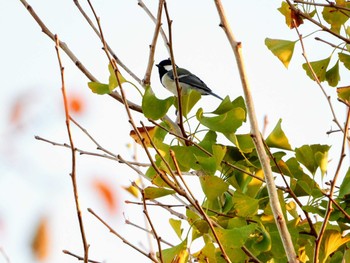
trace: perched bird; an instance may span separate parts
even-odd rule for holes
[[[212,95],[221,100],[223,100],[221,97],[214,93],[212,91],[201,79],[187,70],[176,66],[178,78],[179,83],[183,91],[188,91],[186,90],[192,89],[197,91],[203,95]],[[177,96],[177,91],[176,84],[174,78],[174,74],[172,68],[171,59],[161,61],[159,64],[155,64],[158,68],[160,80],[163,86],[171,92]]]

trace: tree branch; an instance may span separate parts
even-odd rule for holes
[[[220,0],[214,0],[221,21],[220,25],[226,34],[227,37],[235,56],[243,88],[251,128],[252,138],[264,173],[272,210],[280,235],[288,260],[291,263],[298,262],[292,241],[282,211],[273,177],[269,159],[264,147],[263,141],[259,130],[252,96],[242,55],[242,47],[241,43],[236,41],[226,17],[223,6]]]
[[[157,41],[161,27],[161,23],[162,13],[163,8],[164,0],[159,0],[157,18],[155,24],[156,24],[155,27],[152,42],[150,46],[150,50],[149,54],[148,63],[145,75],[143,81],[143,85],[149,85],[150,83],[150,79],[153,66],[154,62],[154,55],[157,42]]]
[[[61,59],[59,50],[59,46],[60,42],[56,34],[55,36],[55,44],[56,42],[55,48],[60,69],[62,86],[61,90],[62,90],[63,101],[64,103],[65,119],[67,130],[68,135],[70,143],[72,163],[71,172],[70,176],[72,181],[74,197],[76,208],[77,215],[82,239],[84,252],[84,263],[88,263],[88,255],[89,245],[87,242],[84,227],[80,205],[79,201],[77,181],[76,180],[76,152],[70,127],[70,122],[68,102],[65,88],[64,69]]]

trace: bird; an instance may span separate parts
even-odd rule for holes
[[[176,65],[176,69],[179,83],[183,91],[187,91],[192,89],[197,91],[203,95],[211,95],[221,100],[224,100],[220,96],[214,93],[200,78],[193,74],[189,71],[183,68],[181,68]],[[177,96],[178,92],[177,91],[176,84],[174,78],[174,73],[172,68],[172,64],[170,59],[166,59],[157,64],[160,80],[160,81],[164,87]]]

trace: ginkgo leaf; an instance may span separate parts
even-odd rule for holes
[[[347,86],[343,87],[339,87],[337,88],[338,98],[342,101],[348,104],[350,104],[350,86]]]
[[[320,257],[318,258],[322,259],[322,263],[326,262],[329,256],[330,255],[334,252],[341,246],[346,243],[350,241],[350,236],[348,235],[343,237],[339,231],[333,230],[326,230],[321,244],[321,250]]]
[[[275,127],[266,140],[266,144],[270,147],[274,147],[282,149],[291,150],[291,147],[289,143],[288,139],[285,134],[281,127],[281,125],[282,119],[280,119]]]
[[[309,77],[313,80],[315,80],[313,73],[312,75],[312,70],[313,70],[316,75],[317,79],[322,82],[323,81],[326,79],[326,72],[330,61],[330,57],[327,58],[322,60],[310,62],[311,70],[307,62],[302,65],[303,68],[306,72]]]
[[[216,176],[205,175],[200,177],[200,182],[204,193],[209,200],[213,200],[215,199],[226,191],[228,190],[228,183],[227,183],[220,178]]]
[[[134,184],[129,185],[131,186],[123,186],[123,190],[124,189],[132,195],[137,198],[139,197],[140,192],[136,186],[134,186]],[[140,185],[141,181],[142,180],[138,179],[133,182],[137,185]]]
[[[43,261],[48,257],[49,253],[49,234],[48,219],[44,217],[39,220],[39,223],[35,230],[34,235],[32,239],[31,246],[32,251],[35,256],[39,261]]]
[[[339,60],[341,61],[346,68],[350,70],[350,55],[343,53],[338,53]]]
[[[265,40],[265,44],[268,48],[283,64],[287,69],[288,67],[294,51],[294,49],[296,41],[290,41],[286,40],[274,39],[266,38]]]
[[[162,262],[165,263],[183,263],[187,262],[188,254],[187,243],[187,239],[184,240],[184,241],[177,245],[170,248],[169,248],[162,250]],[[159,258],[159,253],[157,253],[157,254]]]
[[[180,220],[178,220],[171,218],[170,217],[169,222],[170,224],[177,235],[181,240],[181,237],[183,230],[181,227],[182,221]]]
[[[127,81],[126,80],[122,75],[118,70],[117,72],[118,80],[117,78],[114,70],[111,64],[109,64],[108,67],[109,73],[110,71],[109,82],[109,88],[110,92],[121,84]]]
[[[154,199],[162,197],[168,195],[174,194],[175,192],[176,191],[164,188],[156,187],[151,187],[151,186],[144,189],[144,196],[146,200],[150,199]]]
[[[188,114],[194,106],[200,99],[201,98],[201,94],[197,91],[192,89],[184,93],[181,95],[182,116],[187,117]],[[175,102],[175,106],[177,110],[178,108],[178,98],[176,97]]]
[[[292,10],[286,2],[282,2],[280,9],[279,7],[278,9],[282,15],[284,15],[287,26],[292,29],[292,28],[297,27],[301,24],[303,23],[303,21],[302,17],[301,17]]]
[[[100,95],[109,94],[110,92],[109,86],[110,85],[97,82],[88,82],[88,87],[90,88],[92,92]]]
[[[324,7],[322,13],[322,15],[324,19],[327,23],[331,25],[331,30],[338,34],[340,33],[340,30],[342,26],[349,18],[349,14],[346,13],[338,8],[328,7]],[[342,5],[342,6],[346,6],[344,2]],[[350,5],[347,5],[347,7],[350,7]]]
[[[224,133],[230,133],[235,132],[242,124],[244,120],[245,122],[245,116],[246,112],[242,108],[238,107],[234,108],[227,112],[223,114],[217,116],[211,117],[207,117],[203,115],[203,109],[199,109],[197,112],[196,116],[199,122],[203,125],[207,127],[212,130]]]
[[[156,132],[157,128],[156,126],[146,126],[144,127],[137,127],[138,132],[137,134],[135,130],[131,130],[129,135],[134,139],[136,143],[142,145],[142,147],[144,142],[145,145],[147,147],[152,147],[151,141],[153,138]],[[139,138],[138,134],[140,134],[141,138]],[[142,141],[140,140],[143,140],[143,142],[142,144]]]
[[[142,109],[145,116],[146,117],[155,120],[157,120],[165,116],[169,108],[173,105],[174,99],[174,97],[170,97],[166,99],[162,100],[157,98],[149,87],[145,89],[145,93],[142,100]]]
[[[337,61],[335,65],[330,69],[326,72],[326,79],[329,85],[333,87],[337,86],[338,83],[340,79],[339,68],[339,61]]]

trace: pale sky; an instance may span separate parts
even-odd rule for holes
[[[74,209],[71,182],[68,175],[70,171],[70,151],[34,140],[34,134],[58,142],[68,142],[63,115],[59,69],[53,42],[41,32],[40,28],[19,1],[0,0],[2,41],[0,50],[2,85],[0,124],[1,140],[0,153],[0,245],[12,262],[36,262],[32,256],[29,245],[38,219],[42,214],[49,218],[52,235],[49,262],[77,262],[77,260],[62,253],[63,248],[82,255],[80,236]],[[335,128],[329,108],[319,88],[304,74],[300,45],[296,44],[295,53],[288,71],[264,45],[265,37],[297,40],[296,32],[286,27],[283,16],[277,11],[281,1],[262,0],[258,1],[222,1],[237,40],[241,41],[258,117],[261,126],[265,115],[269,118],[269,132],[281,117],[282,126],[290,140],[292,147],[315,143],[334,144],[331,150],[330,177],[334,172],[334,167],[339,157],[339,134],[325,135],[331,128]],[[127,247],[86,211],[87,206],[93,208],[119,232],[137,245],[148,243],[144,233],[124,224],[122,213],[132,221],[143,224],[141,208],[123,204],[124,199],[135,200],[121,188],[138,177],[123,165],[110,161],[82,155],[78,160],[78,182],[80,187],[90,250],[91,259],[108,262],[147,262],[145,258]],[[219,18],[213,1],[193,0],[168,0],[168,7],[173,23],[174,50],[177,64],[188,69],[200,77],[212,89],[222,97],[229,95],[232,99],[243,94],[233,54],[225,35],[219,26]],[[155,25],[138,5],[136,0],[117,0],[113,1],[92,1],[100,18],[106,39],[122,61],[142,79],[145,72],[149,49]],[[127,159],[131,159],[133,152],[125,146],[133,140],[128,136],[130,129],[123,106],[107,96],[94,95],[87,87],[87,78],[81,74],[67,57],[63,55],[66,77],[67,90],[82,97],[86,102],[84,115],[75,117],[105,147]],[[30,4],[50,29],[66,42],[83,64],[102,82],[108,82],[107,61],[100,42],[80,14],[72,1],[53,0],[49,1],[29,0]],[[110,215],[91,191],[91,179],[102,177],[118,188],[121,205],[117,215]],[[14,101],[20,98],[25,102],[25,107],[22,130],[10,126],[8,120]],[[305,42],[310,61],[318,60],[330,55],[331,51],[327,46],[317,43],[311,37]],[[94,146],[81,131],[74,129],[76,145],[83,149],[94,150]],[[159,97],[171,96],[160,84],[157,71],[155,67],[152,76],[152,88]],[[335,89],[325,85],[326,90],[332,97],[339,119],[343,120],[344,108],[337,106]],[[156,62],[169,57],[160,37],[155,56]],[[211,97],[203,97],[200,104],[207,111],[216,107],[218,101]],[[157,9],[157,1],[144,0],[154,14]],[[339,86],[349,85],[350,77],[344,75]],[[166,231],[163,235],[177,242],[174,233]],[[301,26],[304,36],[312,31],[310,27]],[[135,93],[131,88],[126,92],[133,101]],[[0,253],[0,263],[7,262]],[[167,33],[166,23],[162,25]],[[126,73],[127,80],[133,81]]]

